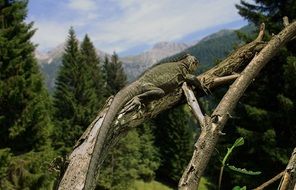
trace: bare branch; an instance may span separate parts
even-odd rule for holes
[[[233,81],[239,77],[241,75],[237,74],[233,74],[235,75],[231,75],[223,77],[218,77],[213,80],[213,87],[217,86],[221,86],[219,85],[223,84]]]
[[[197,100],[194,94],[194,93],[190,87],[184,82],[182,88],[187,99],[187,101],[190,107],[193,114],[197,119],[198,120],[201,127],[203,127],[205,125],[204,122],[204,116],[201,110]]]
[[[283,17],[283,23],[286,28],[289,24],[289,20],[287,16]]]
[[[278,180],[283,176],[284,172],[284,171],[280,173],[275,176],[271,179],[266,182],[265,182],[258,187],[253,190],[263,190],[264,189]]]
[[[219,136],[225,125],[229,117],[236,105],[238,101],[254,78],[257,76],[260,71],[273,56],[277,53],[279,49],[283,46],[295,36],[296,32],[296,22],[294,22],[288,26],[277,35],[273,37],[270,41],[254,59],[250,63],[244,70],[241,74],[231,86],[211,116],[211,117],[207,123],[205,124],[212,127],[205,133],[203,129],[202,132],[196,144],[196,148],[194,151],[192,158],[179,183],[179,188],[183,190],[190,190],[197,189],[200,179],[208,162],[216,144],[218,140]]]
[[[255,41],[262,41],[265,31],[265,25],[263,22],[260,26],[259,34],[258,35]]]
[[[296,147],[293,152],[289,162],[284,173],[283,179],[282,183],[280,187],[280,190],[292,190],[295,185],[296,181]]]

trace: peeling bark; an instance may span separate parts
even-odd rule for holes
[[[291,190],[295,187],[296,183],[296,147],[293,152],[289,162],[283,175],[283,179],[281,185],[279,189],[282,190]]]

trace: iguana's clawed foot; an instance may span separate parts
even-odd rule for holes
[[[138,111],[139,110],[142,108],[142,105],[140,101],[140,98],[136,96],[137,97],[135,97],[127,103],[123,110],[123,112],[129,112],[135,109],[136,106]]]
[[[204,83],[199,80],[196,76],[191,74],[187,74],[186,77],[186,82],[190,84],[191,85],[195,86],[195,88],[202,90],[205,94],[209,94],[207,93],[209,92],[211,91],[204,85]]]

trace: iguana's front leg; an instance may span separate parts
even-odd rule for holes
[[[158,99],[164,96],[165,94],[165,93],[162,89],[155,86],[151,84],[145,84],[147,85],[143,85],[142,87],[144,91],[143,93],[136,96],[129,101],[126,105],[123,111],[126,112],[128,112],[132,110],[136,107],[138,107],[138,109],[140,109],[142,104],[141,101],[144,100],[153,100]]]
[[[198,80],[196,76],[191,74],[187,74],[185,78],[185,82],[186,82],[191,85],[192,85],[201,90],[207,94],[207,90],[202,83]]]

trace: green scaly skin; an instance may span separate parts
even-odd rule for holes
[[[98,155],[93,155],[92,159],[89,166],[97,168],[97,166],[93,164],[98,162],[94,161],[101,157],[103,151],[104,141],[109,133],[111,128],[110,127],[120,110],[127,104],[136,104],[142,101],[147,100],[154,100],[162,97],[167,94],[171,92],[175,89],[179,87],[185,82],[195,85],[199,87],[199,82],[193,74],[197,71],[198,63],[197,58],[188,54],[179,61],[159,64],[156,65],[142,74],[139,79],[124,88],[117,93],[114,98],[106,114],[98,134],[98,138],[96,144],[94,152],[98,152]],[[87,181],[84,189],[89,189],[94,185]],[[87,176],[92,176],[95,174],[88,172]]]

